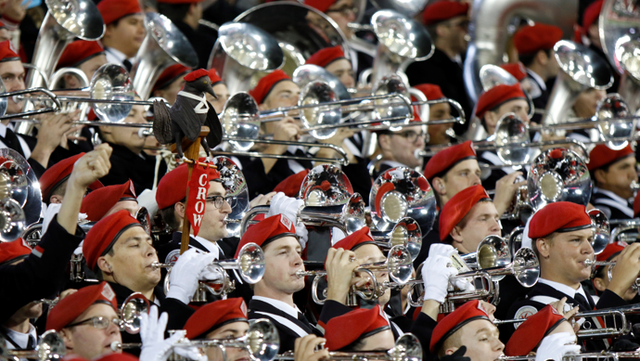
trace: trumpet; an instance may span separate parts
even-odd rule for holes
[[[241,278],[246,282],[250,284],[255,284],[261,280],[265,271],[265,263],[264,254],[260,246],[254,243],[248,243],[240,249],[237,259],[212,262],[207,267],[209,272],[217,274],[219,278],[208,280],[200,280],[198,288],[193,298],[193,302],[206,302],[206,292],[210,293],[215,296],[229,293],[235,290],[235,281],[231,281],[225,270],[238,270]],[[166,295],[170,287],[170,274],[173,264],[154,262],[151,267],[158,268],[167,268],[169,270],[165,278],[164,289]]]
[[[412,333],[406,333],[397,339],[395,346],[387,351],[368,351],[352,352],[330,351],[328,356],[332,360],[346,361],[361,360],[376,360],[399,361],[422,361],[422,347],[418,339]],[[293,352],[289,351],[277,356],[275,360],[294,360]]]
[[[607,277],[610,283],[613,277],[613,271],[618,261],[599,261],[588,259],[584,261],[586,266],[591,266],[594,273],[596,267],[602,267],[609,266],[607,273]],[[640,292],[640,278],[639,276],[631,286],[635,291]]]
[[[630,324],[627,320],[624,307],[619,309],[608,309],[598,310],[576,313],[572,319],[584,319],[580,330],[575,334],[579,338],[612,338],[625,335],[631,332],[631,328]],[[519,323],[526,321],[526,319],[513,319],[511,320],[494,320],[493,323],[497,325]],[[635,313],[640,312],[634,308],[633,311],[627,309],[627,313]],[[599,320],[603,320],[604,324],[601,328]]]
[[[218,347],[224,352],[227,347],[246,349],[250,353],[252,360],[263,361],[270,361],[275,358],[279,349],[280,342],[278,332],[269,319],[254,319],[248,320],[249,328],[246,335],[233,339],[191,340],[184,338],[174,345],[173,349],[194,347],[201,348]],[[110,346],[113,351],[119,351],[124,349],[137,348],[141,347],[142,343],[122,343],[115,341]],[[186,331],[177,331],[184,333]]]
[[[357,297],[367,300],[377,299],[384,294],[385,290],[390,286],[386,283],[382,283],[378,282],[375,272],[388,272],[391,279],[397,284],[405,284],[410,278],[413,270],[411,257],[407,249],[400,245],[396,245],[390,249],[387,261],[368,264],[363,264],[354,270],[354,272],[365,272],[373,285],[368,285],[361,289],[357,288],[353,285],[350,290],[347,302],[348,306],[353,306],[357,305]],[[319,292],[321,281],[327,273],[326,271],[297,271],[296,276],[300,278],[305,277],[314,277],[312,284],[312,298],[316,304],[323,304],[326,300],[326,289],[322,291],[322,298]]]
[[[53,330],[49,330],[42,335],[35,349],[36,350],[9,350],[6,345],[7,343],[4,336],[0,334],[0,360],[5,361],[12,361],[16,358],[32,359],[42,361],[53,361],[62,359],[66,354],[66,348],[63,340],[61,336]]]

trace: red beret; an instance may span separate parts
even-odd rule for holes
[[[500,65],[500,69],[501,68],[505,70],[509,73],[516,78],[517,81],[521,81],[526,78],[527,74],[526,75],[526,70],[524,66],[521,62],[516,62],[518,63],[509,63]]]
[[[475,320],[483,319],[491,322],[488,314],[482,305],[479,300],[474,300],[465,303],[439,321],[433,330],[430,343],[430,351],[435,354],[446,339],[453,335],[458,330],[468,323]]]
[[[629,156],[633,155],[633,151],[629,144],[624,148],[620,150],[613,150],[603,144],[599,144],[594,147],[591,151],[589,155],[590,160],[587,164],[588,171],[593,171],[595,170],[611,164]]]
[[[188,168],[187,164],[183,164],[163,176],[158,185],[156,192],[156,199],[159,209],[164,209],[171,206],[185,198],[188,180]],[[209,181],[219,179],[220,175],[216,169],[208,168]],[[204,161],[203,157],[198,161]]]
[[[85,287],[76,292],[65,297],[58,302],[49,312],[46,324],[46,329],[59,331],[71,323],[91,306],[96,303],[105,303],[110,305],[117,311],[117,303],[115,293],[106,281],[99,284]]]
[[[104,24],[108,25],[112,23],[117,20],[129,15],[137,14],[141,14],[142,11],[137,0],[101,0],[97,5],[97,7],[102,16]]]
[[[612,243],[608,244],[602,252],[596,255],[596,260],[599,261],[608,261],[624,249],[627,244],[624,242],[614,242],[616,243]]]
[[[559,27],[540,23],[536,23],[534,26],[526,26],[517,31],[513,37],[514,45],[520,55],[531,55],[540,50],[552,49],[557,42],[561,40],[563,35],[562,31]]]
[[[95,224],[87,234],[82,247],[83,254],[87,264],[90,269],[95,269],[98,258],[106,254],[113,246],[123,232],[131,227],[142,225],[126,210],[121,210],[102,219]]]
[[[589,5],[585,10],[583,17],[582,28],[584,34],[586,35],[588,31],[592,24],[598,20],[604,1],[605,0],[597,0]]]
[[[304,169],[306,170],[301,171],[286,178],[275,187],[273,191],[276,192],[283,192],[286,196],[291,197],[297,198],[301,188],[303,180],[307,175],[309,173],[309,169]]]
[[[76,67],[88,60],[98,55],[104,54],[104,50],[100,44],[96,41],[76,40],[68,45],[64,50],[55,69],[66,67]]]
[[[289,76],[281,70],[275,70],[269,74],[262,77],[257,84],[249,93],[254,99],[258,105],[262,104],[268,95],[275,85],[282,81],[287,80],[292,80]]]
[[[211,81],[212,85],[222,82],[222,81],[216,69],[212,69],[208,70],[209,77]]]
[[[354,232],[331,246],[336,249],[341,248],[352,251],[356,249],[360,246],[364,244],[375,244],[369,228],[370,227],[364,226],[364,227],[355,232]]]
[[[382,314],[379,305],[375,305],[372,309],[360,308],[351,311],[347,313],[330,319],[325,326],[325,330],[326,346],[329,351],[337,351],[349,345],[362,337],[366,337],[389,328],[389,322]]]
[[[469,7],[469,3],[463,3],[458,1],[442,0],[443,1],[438,1],[426,7],[423,12],[423,22],[425,25],[429,25],[450,19],[454,17],[467,15]]]
[[[321,12],[325,13],[328,9],[331,6],[337,1],[335,0],[305,0],[304,3],[306,5],[316,9]]]
[[[536,212],[531,218],[529,226],[529,238],[533,240],[544,237],[558,231],[563,231],[567,232],[591,227],[591,218],[586,212],[585,206],[570,202],[562,201],[548,204]]]
[[[80,213],[87,213],[87,218],[89,221],[96,222],[103,218],[105,214],[121,200],[136,200],[136,196],[133,182],[130,180],[123,184],[107,186],[92,192],[83,199]]]
[[[191,340],[204,337],[211,332],[225,324],[240,321],[248,322],[247,307],[242,298],[228,298],[230,299],[216,301],[208,304],[198,309],[188,320],[184,326],[186,333],[186,337]]]
[[[441,89],[438,85],[425,83],[424,84],[420,84],[413,87],[414,88],[422,92],[428,100],[436,100],[441,99],[445,97],[441,90]]]
[[[44,172],[39,181],[42,192],[43,201],[48,202],[51,194],[58,186],[69,178],[74,166],[75,162],[85,154],[84,152],[76,155],[62,160],[50,167]],[[97,180],[88,187],[91,190],[99,189],[103,187],[103,184]]]
[[[445,204],[440,213],[439,222],[440,238],[443,242],[454,228],[480,200],[486,199],[490,199],[490,198],[485,189],[480,185],[476,185],[464,189],[455,195]]]
[[[513,334],[506,346],[504,351],[506,356],[518,356],[527,355],[536,349],[544,337],[554,330],[561,322],[567,320],[553,307],[547,304],[543,309],[528,317],[525,322],[521,323]]]
[[[6,40],[7,41],[0,42],[0,62],[13,61],[21,61],[20,57],[19,56],[15,51],[10,41]]]
[[[193,70],[178,63],[170,66],[163,71],[158,78],[153,88],[151,93],[157,90],[161,90],[170,85],[176,80],[182,77]]]
[[[476,116],[481,119],[487,111],[491,110],[512,99],[527,99],[519,84],[509,85],[500,84],[483,93],[479,98],[476,107]]]
[[[6,262],[11,261],[17,258],[23,258],[32,252],[32,250],[26,242],[21,237],[11,242],[0,242],[0,266]]]
[[[451,146],[444,149],[435,154],[428,162],[424,170],[424,175],[430,183],[434,177],[443,175],[456,165],[458,163],[464,160],[471,159],[476,159],[476,152],[471,141],[466,141],[460,144]]]
[[[311,64],[319,66],[323,68],[335,61],[341,59],[345,59],[345,55],[343,50],[340,45],[332,47],[324,48],[318,51],[306,60],[306,64]]]
[[[242,237],[237,248],[235,257],[237,258],[239,250],[248,243],[255,243],[263,248],[270,242],[283,237],[288,236],[296,237],[295,227],[292,221],[282,214],[278,214],[267,218],[249,227]]]
[[[201,69],[194,70],[187,74],[184,78],[185,81],[190,82],[198,79],[202,77],[209,76],[209,72],[207,70],[200,68]]]

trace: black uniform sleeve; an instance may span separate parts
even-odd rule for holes
[[[195,313],[194,309],[180,301],[176,299],[172,298],[166,298],[162,303],[160,308],[160,312],[167,312],[168,316],[168,321],[167,325],[166,330],[179,330],[183,329],[188,319]]]
[[[0,266],[0,295],[12,295],[12,297],[1,297],[0,302],[0,323],[3,323],[21,307],[32,301],[47,297],[61,291],[66,281],[66,269],[73,253],[85,236],[84,231],[78,226],[75,235],[69,234],[57,221],[57,215],[52,221],[42,239],[33,251],[23,262],[13,265]]]
[[[424,313],[420,312],[417,317],[412,326],[410,332],[416,336],[420,342],[422,346],[423,352],[423,360],[437,360],[437,355],[430,352],[429,348],[431,340],[431,337],[433,330],[437,324],[437,321],[433,319],[429,316]]]

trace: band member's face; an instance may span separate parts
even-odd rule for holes
[[[450,355],[462,345],[466,346],[466,352],[464,356],[468,357],[473,361],[494,361],[503,355],[504,345],[499,339],[499,332],[496,326],[487,320],[481,319],[472,321],[465,325],[456,332],[459,336],[454,334],[450,337],[457,337],[461,340],[462,344],[457,347],[450,347],[446,350],[446,354]]]
[[[92,78],[99,67],[107,63],[106,55],[102,54],[93,57],[79,65],[78,68],[84,72],[90,82]]]
[[[613,277],[616,271],[615,266],[605,266],[599,270],[598,275],[593,278],[593,283],[596,290],[600,292],[604,292],[608,287],[610,282],[609,279],[609,268],[614,267],[611,271]],[[629,287],[622,297],[625,301],[630,301],[637,296],[638,292],[633,287]],[[617,255],[609,259],[611,261],[616,261],[619,255]]]
[[[429,142],[430,145],[446,144],[450,142],[450,138],[445,132],[453,126],[450,124],[435,124],[428,126]],[[449,103],[440,103],[429,106],[429,120],[442,120],[451,118],[451,111]]]
[[[135,56],[143,41],[146,34],[146,30],[144,26],[144,16],[141,14],[136,14],[122,17],[116,25],[110,24],[106,26],[105,39],[109,39],[105,45],[108,46],[113,47],[124,53],[129,58]]]
[[[324,68],[329,72],[339,78],[343,85],[348,88],[355,88],[355,81],[354,74],[351,62],[346,59],[340,59],[332,62]]]
[[[291,236],[286,236],[269,243],[263,248],[266,264],[265,273],[261,281],[255,285],[255,289],[256,293],[278,295],[290,295],[303,289],[305,285],[304,278],[299,278],[296,274],[297,271],[304,271],[304,265],[301,256],[302,249],[297,239]]]
[[[291,107],[297,105],[300,92],[300,88],[293,81],[284,80],[276,84],[260,106],[260,110],[268,110],[283,107]]]
[[[415,152],[424,148],[425,144],[425,133],[422,126],[413,126],[411,127],[406,127],[399,131],[391,134],[388,138],[388,142],[383,141],[380,143],[386,153],[385,156],[390,155],[393,160],[401,163],[411,168],[422,166],[422,157],[416,157]]]
[[[476,251],[477,247],[481,240],[490,235],[501,236],[501,226],[499,221],[500,217],[493,203],[489,201],[484,201],[476,203],[466,216],[464,220],[455,227],[451,234],[454,239],[454,247],[466,253]]]
[[[132,200],[122,200],[117,202],[103,217],[103,218],[115,213],[119,211],[124,209],[128,211],[131,215],[135,217],[136,214],[140,207],[139,206],[136,200],[130,199]]]
[[[367,337],[362,340],[363,341],[362,346],[354,351],[368,351],[372,352],[379,351],[387,351],[395,346],[393,332],[389,329],[383,331],[375,333],[375,334]]]
[[[439,38],[441,38],[444,43],[446,41],[454,52],[461,53],[466,50],[468,43],[466,39],[468,32],[469,18],[466,16],[457,16],[441,23],[437,29]]]
[[[610,165],[608,170],[600,169],[595,171],[596,180],[598,183],[598,187],[603,189],[608,190],[625,199],[633,197],[633,191],[631,188],[631,184],[633,181],[638,182],[638,176],[636,170],[636,162],[635,157],[631,156],[620,160]]]
[[[357,248],[353,251],[357,259],[362,260],[365,264],[382,262],[386,261],[386,258],[382,252],[379,247],[373,244],[366,244]],[[389,281],[389,273],[386,271],[378,271],[374,272],[378,283],[381,283]],[[388,302],[390,298],[390,289],[387,289],[383,296],[379,297],[378,300],[379,305],[383,308]],[[359,276],[363,277],[367,277],[367,273],[360,273]]]
[[[606,97],[606,91],[591,88],[581,92],[578,96],[574,104],[573,109],[577,117],[582,118],[589,118],[595,115],[597,107],[599,101]]]
[[[326,15],[336,22],[339,27],[347,38],[350,38],[353,34],[352,30],[346,25],[351,22],[355,22],[357,15],[354,9],[354,5],[353,0],[338,0],[326,10]]]
[[[530,109],[528,104],[526,100],[522,99],[514,99],[501,104],[497,110],[498,111],[490,111],[486,112],[485,117],[486,122],[489,134],[493,134],[498,122],[501,117],[508,113],[513,113],[517,116],[527,124],[530,122],[528,115]]]
[[[186,82],[183,78],[182,76],[175,80],[170,84],[162,89],[154,91],[153,96],[157,97],[161,97],[165,99],[169,104],[173,105],[176,101],[178,92],[183,88]]]
[[[434,188],[439,194],[444,195],[443,200],[447,201],[460,191],[474,185],[480,185],[481,181],[480,177],[481,173],[478,163],[476,159],[468,159],[460,162],[450,169],[443,178],[438,178],[438,182],[434,181],[434,187]]]
[[[205,93],[208,101],[213,107],[216,111],[217,115],[221,113],[227,100],[229,99],[230,95],[227,86],[223,83],[219,82],[213,86],[213,90],[217,97],[217,99],[210,94],[209,93]]]
[[[212,201],[207,200],[205,207],[205,212],[198,236],[202,237],[212,242],[220,240],[228,235],[226,227],[226,217],[230,214],[232,209],[229,204],[225,201],[219,209],[215,207],[215,201],[211,200]],[[226,191],[221,182],[214,181],[210,181],[210,186],[207,195],[208,198],[214,196],[220,196],[224,197],[226,195]]]
[[[536,246],[539,252],[540,256],[541,277],[550,280],[572,286],[590,278],[591,270],[591,266],[585,264],[585,260],[594,258],[594,253],[591,243],[593,239],[593,233],[591,228],[569,232],[556,232],[551,237],[536,240]]]
[[[24,76],[25,78],[25,71],[20,61],[8,61],[0,63],[0,75],[5,86],[7,92],[25,89]],[[7,114],[17,113],[21,111],[23,102],[17,103],[11,97],[7,99]]]
[[[158,257],[155,249],[152,245],[152,240],[142,227],[138,226],[133,226],[122,233],[113,246],[113,255],[108,254],[98,259],[98,264],[105,277],[109,276],[120,284],[127,287],[135,292],[141,292],[146,291],[154,287],[159,283],[161,276],[160,270],[151,266],[153,262],[158,262]]]
[[[209,340],[224,340],[235,339],[246,335],[249,328],[248,322],[234,322],[223,326],[209,333],[205,338]],[[230,347],[225,347],[226,357],[226,361],[250,361],[250,357],[248,351],[245,349]],[[209,361],[223,361],[223,355],[219,347],[209,347],[205,349]]]
[[[63,329],[61,333],[67,349],[67,353],[77,355],[88,360],[90,360],[102,355],[114,352],[109,345],[114,342],[122,342],[122,340],[119,328],[111,321],[106,329],[98,329],[90,322],[83,324]],[[97,303],[91,306],[77,318],[70,323],[71,324],[83,321],[91,318],[100,316],[112,320],[118,317],[114,309],[109,305]]]
[[[100,128],[105,141],[126,147],[135,154],[139,154],[143,149],[145,141],[144,137],[140,137],[138,132],[140,128],[130,127],[108,126],[104,126]],[[147,123],[144,106],[140,105],[133,105],[131,110],[124,120],[127,123],[136,123],[143,124]],[[136,100],[140,100],[140,98],[136,98]]]

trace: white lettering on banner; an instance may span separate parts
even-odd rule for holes
[[[207,195],[207,191],[206,188],[202,187],[198,187],[198,193],[196,197],[196,199],[201,200],[205,200]]]
[[[200,201],[197,201],[194,207],[195,212],[202,215],[204,212],[204,207],[205,209],[204,202]]]
[[[195,213],[193,215],[193,220],[192,225],[199,227],[201,223],[203,218],[203,214],[199,214]]]
[[[203,187],[207,185],[206,184],[208,179],[208,174],[206,173],[202,173],[204,174],[201,174],[198,180],[199,185]]]

